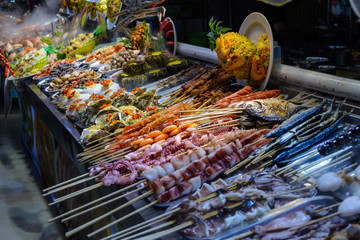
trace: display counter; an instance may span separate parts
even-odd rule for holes
[[[18,93],[22,120],[23,141],[43,182],[44,188],[52,186],[83,174],[88,173],[88,164],[80,165],[76,155],[85,149],[80,142],[80,134],[76,124],[68,119],[63,113],[58,110],[56,105],[52,104],[50,98],[45,95],[31,80],[22,80],[20,81],[13,81],[13,85]],[[115,187],[107,187],[105,188],[99,188],[94,191],[90,191],[55,205],[59,213],[67,212],[77,207],[82,206],[90,202],[119,189]],[[78,226],[98,217],[127,202],[128,200],[123,198],[106,205],[79,218],[75,218],[66,222],[66,229],[71,230],[72,226]],[[131,217],[131,221],[123,221],[116,227],[110,230],[115,232],[122,228],[126,228],[159,214],[160,210],[151,208]],[[118,211],[102,220],[97,222],[94,226],[103,226],[114,220],[139,208],[148,203],[145,199]],[[60,192],[59,191],[57,196],[65,195],[86,188],[87,184],[80,184]],[[86,238],[85,232],[81,232],[71,238],[73,239],[82,239]],[[137,193],[128,196],[129,199],[135,198]],[[97,202],[99,204],[109,199],[107,199]],[[104,234],[109,236],[109,232]]]
[[[51,99],[43,93],[35,83],[29,80],[13,80],[13,85],[18,93],[23,125],[23,140],[41,177],[45,188],[88,173],[89,164],[80,165],[76,155],[85,149],[80,140],[81,129],[72,121],[67,118],[64,113],[59,111],[57,106],[51,103]],[[102,198],[112,193],[119,192],[112,197],[121,197],[120,188],[114,187],[100,187],[56,204],[49,204],[57,207],[59,214],[70,212],[73,209],[82,206],[92,207],[89,202],[97,200],[96,204],[105,204],[94,211],[90,211],[80,217],[76,217],[64,222],[69,232],[73,229],[86,223],[90,226],[85,225],[86,230],[73,235],[70,239],[87,239],[87,233],[92,232],[130,213],[135,213],[131,218],[114,225],[106,231],[100,233],[97,238],[104,237],[123,229],[130,227],[164,213],[165,209],[152,206],[148,207],[149,199],[144,199],[135,202],[131,201],[145,191],[136,192],[118,200],[108,203],[109,198]],[[272,78],[269,84],[269,89],[274,88],[280,89],[282,93],[288,94],[297,93],[303,91],[318,98],[332,99],[334,95],[342,100],[345,96],[349,98],[342,108],[352,112],[351,123],[358,123],[360,111],[357,106],[359,99],[358,93],[360,85],[359,81],[347,79],[296,68],[276,63],[273,68]],[[187,58],[208,59],[210,63],[216,61],[215,57],[208,56],[209,50],[203,51],[199,50],[197,54],[193,54],[186,45],[180,44],[178,51],[182,56]],[[57,192],[55,196],[51,195],[50,202],[62,196],[74,193],[87,187],[84,182],[73,187],[68,187],[64,190]],[[166,237],[166,239],[177,239],[181,238],[178,232]],[[130,201],[130,203],[124,208],[117,211],[117,207]],[[61,215],[51,220],[61,219]],[[148,206],[143,210],[143,206]]]

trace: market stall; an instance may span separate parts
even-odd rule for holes
[[[5,86],[13,85],[18,94],[23,120],[23,140],[44,182],[44,195],[60,214],[49,221],[62,221],[68,230],[65,236],[74,239],[94,238],[99,239],[226,239],[259,238],[266,239],[300,237],[305,238],[324,238],[338,236],[354,239],[358,236],[359,170],[357,154],[360,134],[359,81],[284,65],[276,54],[271,26],[263,14],[255,12],[245,18],[238,32],[228,29],[212,18],[209,23],[209,49],[179,42],[174,21],[170,18],[162,19],[164,8],[158,6],[162,0],[138,5],[124,0],[127,9],[116,1],[107,1],[107,11],[103,1],[82,4],[66,0],[60,11],[67,19],[59,19],[52,29],[59,29],[37,39],[21,39],[21,50],[14,47],[17,43],[7,43],[3,59],[7,66]],[[157,16],[161,22],[153,25],[143,20],[129,30],[128,26],[132,20]],[[74,26],[89,26],[98,25],[91,31],[75,31]],[[128,37],[112,35],[117,32],[128,32]],[[73,34],[69,30],[59,31],[67,25]]]

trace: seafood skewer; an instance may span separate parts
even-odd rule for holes
[[[299,225],[295,226],[294,230],[298,230],[307,226],[315,224],[327,219],[338,215],[347,216],[352,216],[360,212],[360,211],[359,207],[355,212],[353,211],[348,211],[353,208],[349,206],[352,206],[357,203],[350,204],[351,201],[360,201],[358,197],[349,197],[349,198],[345,200],[340,204],[335,204],[331,206],[320,209],[317,212],[323,211],[334,207],[339,206],[339,211],[320,218],[315,220],[309,221],[304,222],[306,223],[302,223]],[[147,237],[143,237],[142,239],[150,239],[164,236],[175,231],[177,231],[185,228],[190,226],[190,222],[185,222],[184,225],[178,225],[178,227],[174,227],[170,229],[162,231],[163,232],[153,234],[149,236],[148,234]],[[236,237],[235,239],[238,239],[238,237],[243,237],[250,236],[255,232],[251,231],[249,231]],[[341,171],[345,171],[349,168],[352,168],[353,166],[353,165],[349,167]],[[294,190],[286,191],[286,193],[288,193],[292,191],[296,191],[296,189],[292,189]],[[310,187],[314,187],[322,183],[318,183]],[[274,195],[270,195],[267,197],[273,196],[280,195],[278,194],[272,194]],[[137,236],[141,236],[137,234],[133,237]],[[302,189],[310,188],[306,187]],[[204,216],[200,217],[204,219]],[[144,235],[144,233],[143,233],[140,235]],[[195,222],[191,223],[194,224]],[[325,181],[327,180],[322,180]],[[168,222],[169,223],[172,221]]]
[[[266,188],[271,189],[275,189],[276,184],[275,181],[279,181],[279,179],[272,182],[271,179],[269,183],[269,171],[256,178],[255,182],[260,181],[261,177],[267,180],[266,187],[260,184],[259,190],[251,187],[244,187],[250,183],[246,182],[239,187],[232,189],[236,192],[228,192],[220,189],[216,190],[216,194],[212,193],[209,195],[202,196],[201,191],[205,194],[209,192],[209,187],[203,188],[197,193],[193,195],[196,199],[193,204],[185,202],[175,209],[172,209],[172,211],[179,209],[176,214],[185,217],[185,221],[183,224],[178,224],[178,226],[159,233],[159,235],[155,234],[145,237],[145,239],[151,239],[164,236],[169,233],[183,229],[188,227],[199,221],[205,220],[213,217],[217,215],[223,216],[221,215],[226,215],[228,211],[238,206],[242,206],[242,210],[255,207],[256,201],[265,201],[270,198],[276,197],[289,194],[293,192],[298,192],[314,188],[310,186],[298,189],[290,189],[279,191],[278,193],[266,195],[261,189]],[[234,216],[239,213],[235,213],[227,223],[226,226],[230,227],[234,224],[239,224],[238,219]],[[132,239],[137,236],[148,234],[148,231],[133,235],[128,239]],[[223,202],[216,201],[216,199],[227,199],[230,203],[228,205]],[[190,212],[196,216],[187,218],[186,212]],[[199,215],[193,211],[202,211]],[[239,179],[248,179],[247,177],[243,176]],[[237,180],[229,184],[235,185]],[[259,208],[264,205],[257,203]],[[252,173],[251,175],[255,176],[259,173]],[[214,224],[214,226],[221,226],[221,224]],[[213,211],[211,206],[218,210]],[[176,223],[173,221],[168,221],[168,223]],[[151,231],[157,230],[159,228],[157,227]],[[212,202],[205,203],[205,201],[210,201]],[[246,193],[249,189],[251,192]],[[195,220],[199,217],[202,219]],[[189,232],[190,228],[185,231]],[[205,236],[199,235],[200,238]],[[261,215],[261,211],[257,214]],[[250,218],[254,217],[254,213]],[[188,219],[192,219],[190,221],[186,221]],[[216,189],[214,184],[212,186]],[[217,232],[221,230],[218,228]],[[232,205],[231,202],[235,202]],[[213,225],[209,223],[209,226]],[[196,229],[198,227],[192,227]],[[213,221],[218,221],[214,219]]]
[[[292,156],[322,140],[336,130],[338,126],[342,120],[347,114],[340,113],[338,108],[332,115],[324,119],[317,128],[314,129],[314,132],[305,133],[300,135],[297,139],[292,140],[291,141],[292,137],[285,137],[286,142],[276,149],[276,148],[268,152],[266,152],[272,145],[264,147],[257,152],[257,156],[254,156],[247,161],[250,162],[247,167],[253,164],[255,164],[269,156],[273,156],[273,162],[280,162],[284,159]],[[294,136],[292,132],[289,136]],[[233,171],[231,170],[226,173],[230,173]],[[237,165],[234,169],[238,168]]]
[[[267,135],[268,138],[278,137],[297,125],[301,123],[303,121],[305,121],[312,116],[322,109],[322,108],[326,102],[324,99],[319,105],[313,107],[306,110],[300,112],[294,115],[290,118],[282,123],[279,127],[268,134]]]
[[[303,179],[311,177],[313,175],[317,174],[317,173],[328,169],[338,164],[346,162],[350,160],[351,158],[352,157],[347,157],[345,158],[339,157],[340,160],[329,165],[325,167],[312,172],[311,173],[300,177],[296,179],[291,180],[290,183],[291,183],[302,180]],[[355,163],[349,166],[351,168],[357,165],[359,163]]]
[[[151,190],[144,194],[138,197],[131,202],[136,201],[153,193],[158,191],[158,187],[157,189],[156,185],[151,184],[150,186],[151,186],[153,190]],[[73,231],[68,234],[69,235],[73,234],[73,233],[81,230],[92,224],[95,221],[92,221],[88,223],[77,228]],[[120,208],[127,206],[121,205],[123,206],[120,206],[116,209],[122,209]],[[261,133],[255,133],[257,134],[253,136],[257,136]],[[184,186],[189,183],[184,182],[185,185],[181,185]],[[158,200],[163,201],[165,201],[161,198]],[[249,140],[253,138],[255,137],[252,137],[252,138],[248,138]],[[198,186],[201,186],[194,183],[196,182],[192,183],[195,184]],[[104,217],[105,217],[108,215],[106,214]],[[100,218],[96,219],[99,220],[100,220]],[[266,133],[267,131],[263,132]],[[224,150],[219,149],[222,151]],[[171,189],[168,190],[172,191]],[[200,180],[200,178],[197,179]],[[190,180],[192,180],[191,178]],[[169,186],[168,187],[169,189]]]

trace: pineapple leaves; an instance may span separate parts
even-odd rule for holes
[[[222,34],[224,34],[232,29],[229,28],[225,28],[219,25],[223,24],[222,23],[222,21],[217,21],[212,17],[209,22],[209,25],[210,31],[207,35],[210,44],[209,47],[212,51],[216,48],[216,39]]]

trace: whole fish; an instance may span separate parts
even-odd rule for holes
[[[318,105],[313,107],[299,112],[291,117],[285,121],[277,128],[266,135],[267,138],[279,137],[281,135],[297,125],[302,122],[313,116],[315,114],[320,110],[321,110],[326,102],[326,100],[324,100]]]

